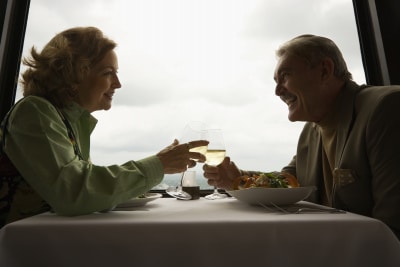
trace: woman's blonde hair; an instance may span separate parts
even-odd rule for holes
[[[343,57],[341,52],[334,42],[328,38],[307,34],[305,35],[301,35],[294,38],[283,44],[276,52],[277,57],[281,57],[285,54],[291,54],[306,59],[312,67],[315,66],[321,62],[321,60],[327,57],[331,58],[334,63],[334,75],[339,78],[345,80],[345,81],[352,80],[352,74],[348,71],[346,63]]]
[[[116,43],[103,35],[102,31],[94,27],[75,27],[64,31],[53,37],[44,47],[41,52],[38,52],[35,47],[31,47],[31,57],[23,59],[22,63],[29,68],[22,74],[21,82],[24,96],[34,95],[44,97],[58,107],[64,107],[72,102],[76,94],[76,88],[88,74],[91,68],[103,59],[107,52],[116,48]]]

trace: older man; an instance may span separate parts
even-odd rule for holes
[[[307,200],[379,219],[386,223],[400,239],[400,90],[400,86],[359,86],[354,82],[340,51],[333,41],[323,37],[311,35],[301,35],[282,45],[277,52],[278,61],[274,76],[276,83],[275,94],[281,98],[288,106],[290,121],[307,121],[300,135],[296,154],[288,165],[281,170],[296,176],[301,186],[316,186],[318,190]],[[204,174],[209,184],[228,189],[232,189],[232,180],[246,172],[240,169],[227,157],[219,167],[204,165]]]

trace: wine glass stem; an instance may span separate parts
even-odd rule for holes
[[[218,189],[215,185],[214,188],[214,194],[219,194]]]
[[[181,177],[179,187],[178,185],[178,190],[180,190],[181,192],[183,185],[183,180],[185,173],[185,171],[183,171]]]

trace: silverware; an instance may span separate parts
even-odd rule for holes
[[[268,210],[272,212],[277,211],[287,214],[291,214],[310,213],[318,212],[323,213],[346,213],[346,211],[335,208],[325,207],[304,207],[300,206],[300,207],[293,206],[285,208],[279,206],[271,202],[270,203],[274,208],[268,206],[260,202],[258,202],[261,206]]]

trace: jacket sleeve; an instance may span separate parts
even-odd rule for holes
[[[292,159],[287,166],[283,167],[281,171],[284,172],[290,173],[291,174],[296,177],[297,176],[296,171],[296,154]]]
[[[371,185],[374,204],[372,212],[372,217],[376,218],[381,220],[391,227],[398,237],[400,237],[400,170],[399,166],[400,160],[400,105],[400,92],[387,95],[376,108],[367,126],[366,135],[366,143],[371,169],[372,178]]]
[[[93,164],[88,160],[79,160],[75,154],[65,126],[54,107],[45,100],[23,101],[16,107],[9,120],[5,151],[11,160],[25,179],[54,210],[57,214],[66,215],[76,215],[85,214],[109,208],[149,190],[163,179],[163,171],[162,164],[156,156],[152,156],[136,161],[129,161],[122,165],[100,166]]]

